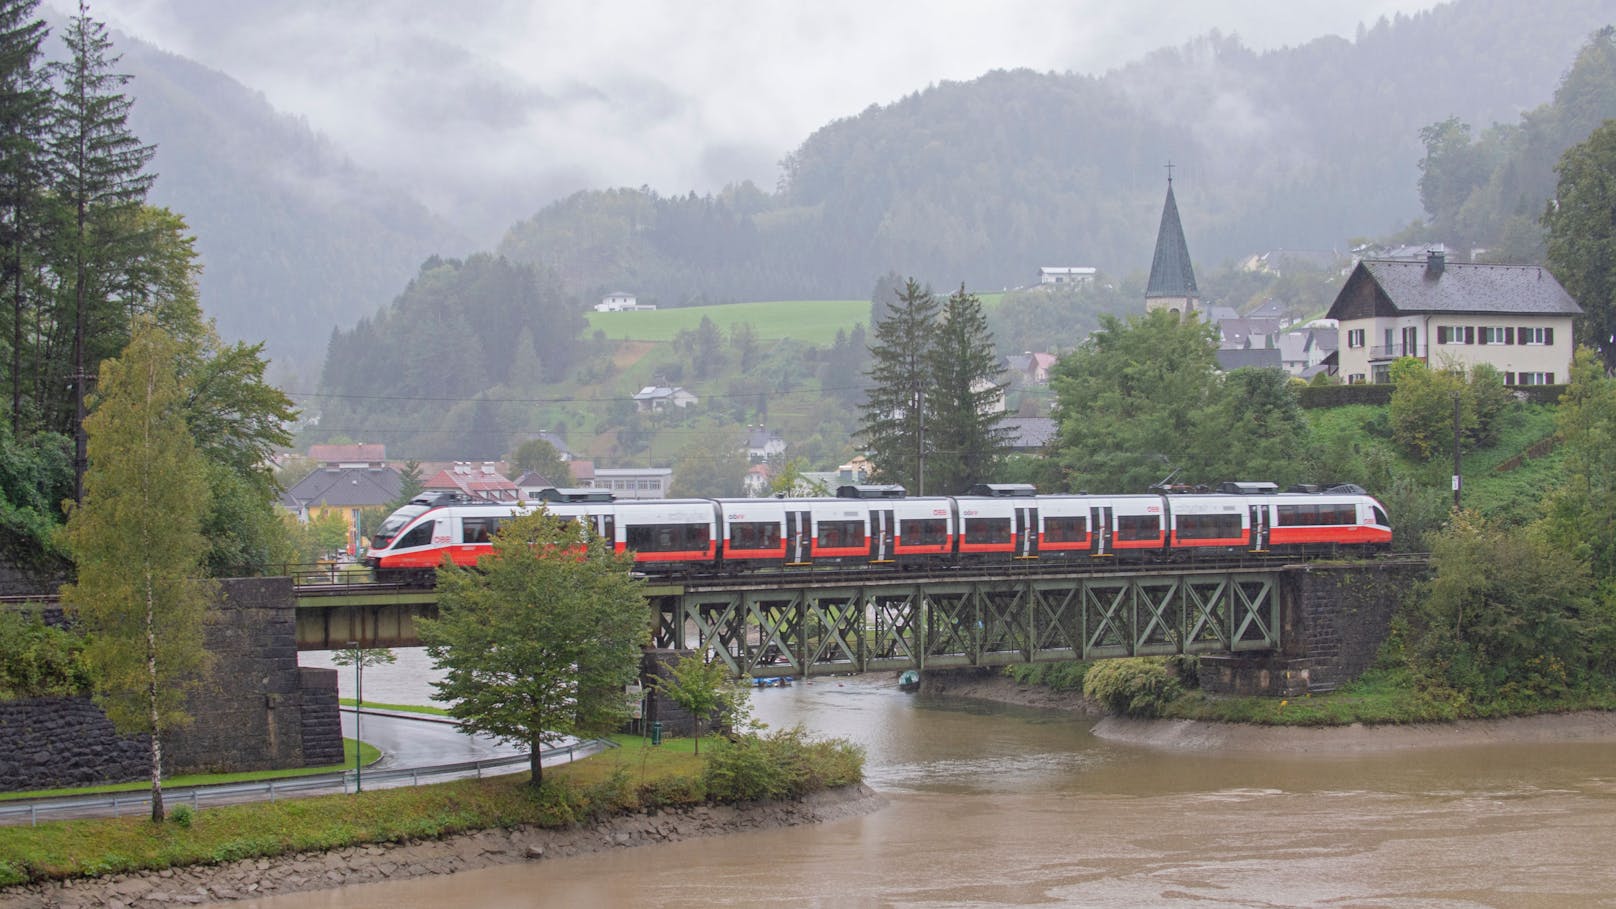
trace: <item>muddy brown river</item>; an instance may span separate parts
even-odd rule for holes
[[[813,732],[850,737],[868,749],[868,781],[889,799],[886,807],[865,817],[814,826],[616,851],[440,877],[361,886],[240,903],[256,907],[498,907],[727,906],[904,907],[910,909],[1017,906],[1138,907],[1616,907],[1616,741],[1472,745],[1370,753],[1217,753],[1118,744],[1092,735],[1093,720],[1065,714],[904,695],[885,680],[827,681],[755,693],[755,713],[774,726],[800,723]]]

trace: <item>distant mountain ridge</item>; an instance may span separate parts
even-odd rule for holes
[[[388,185],[344,156],[300,120],[274,110],[262,96],[225,75],[125,35],[116,36],[116,49],[123,54],[122,69],[135,77],[127,89],[136,99],[130,118],[135,133],[158,148],[152,167],[158,175],[150,200],[181,213],[195,233],[204,268],[201,283],[202,304],[228,339],[265,340],[271,356],[313,380],[332,329],[349,327],[395,297],[430,255],[464,250],[466,239],[399,188]]]
[[[1178,166],[1175,184],[1191,254],[1202,271],[1249,252],[1278,248],[1344,248],[1349,238],[1390,234],[1419,216],[1420,128],[1455,115],[1480,129],[1544,102],[1588,35],[1616,18],[1616,0],[1562,0],[1542,8],[1507,0],[1459,0],[1363,28],[1353,41],[1330,37],[1261,54],[1216,33],[1097,77],[1014,70],[931,87],[821,127],[790,153],[777,191],[741,184],[710,196],[614,188],[585,189],[512,226],[497,250],[515,260],[553,268],[580,306],[609,291],[628,291],[659,304],[863,296],[887,272],[987,290],[1028,283],[1040,265],[1095,265],[1116,278],[1147,269],[1169,161]],[[138,135],[158,145],[156,200],[187,216],[204,257],[203,302],[227,336],[268,340],[272,354],[310,376],[333,329],[349,327],[398,296],[429,254],[461,255],[468,242],[402,187],[389,185],[247,88],[218,73],[120,35]]]

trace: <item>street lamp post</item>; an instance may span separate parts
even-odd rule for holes
[[[355,773],[356,793],[362,792],[362,740],[360,735],[362,711],[362,676],[363,654],[357,641],[349,641],[348,646],[353,652],[354,660],[356,697],[355,698]]]

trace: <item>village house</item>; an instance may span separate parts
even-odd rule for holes
[[[306,523],[333,512],[341,515],[348,530],[348,547],[355,552],[368,528],[363,527],[361,515],[363,509],[385,506],[397,499],[402,488],[402,474],[379,461],[375,463],[353,464],[326,463],[286,489],[278,498],[278,504]]]
[[[777,432],[769,430],[762,426],[748,427],[745,446],[749,460],[755,463],[783,456],[787,446],[782,436]]]
[[[591,460],[574,460],[571,465],[576,487],[609,490],[617,499],[655,499],[666,498],[671,484],[672,469],[665,467],[637,468],[633,467],[613,468],[596,467]]]
[[[1045,266],[1039,269],[1039,285],[1064,285],[1079,286],[1093,284],[1097,274],[1097,267],[1084,267],[1062,266],[1057,267]]]
[[[469,462],[456,462],[451,466],[441,469],[422,482],[423,491],[443,491],[461,494],[475,501],[496,502],[516,502],[520,497],[518,486],[500,473],[497,464],[488,461],[476,466]]]
[[[621,292],[615,292],[606,295],[601,302],[592,307],[598,312],[645,311],[654,311],[657,307],[653,304],[639,304],[635,295]]]
[[[685,408],[699,402],[699,397],[681,387],[657,386],[646,386],[632,396],[640,413],[664,411],[669,407]]]
[[[1386,383],[1393,361],[1404,356],[1421,358],[1434,368],[1489,365],[1500,371],[1507,385],[1553,384],[1567,380],[1574,350],[1573,321],[1583,311],[1550,273],[1540,266],[1447,263],[1444,251],[1434,248],[1421,260],[1361,260],[1351,272],[1327,315],[1339,322],[1338,372],[1349,383]]]

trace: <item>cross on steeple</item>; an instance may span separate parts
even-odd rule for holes
[[[1169,160],[1165,166],[1168,176],[1169,185],[1171,185],[1173,177],[1172,172],[1175,165]]]

